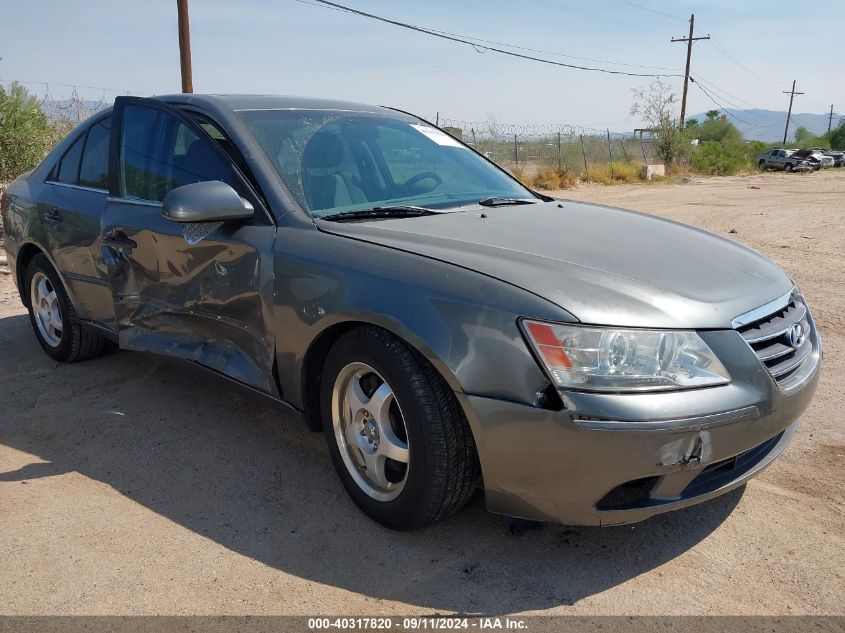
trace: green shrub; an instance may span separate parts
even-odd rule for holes
[[[613,179],[617,181],[632,183],[640,181],[640,172],[641,164],[634,162],[614,162],[611,165],[612,169],[611,170]]]
[[[794,136],[796,145],[801,148],[810,148],[819,147],[827,149],[830,149],[831,145],[830,140],[827,134],[819,136],[814,135],[806,128],[800,125],[795,131]]]
[[[833,149],[841,150],[845,150],[845,122],[843,122],[835,129],[830,133],[830,144]]]
[[[690,166],[697,171],[713,175],[734,175],[740,172],[752,169],[751,155],[752,149],[749,145],[739,142],[705,141],[694,148]]]
[[[22,86],[13,81],[8,91],[0,85],[0,182],[8,182],[19,175],[32,169],[43,159],[46,154],[67,131],[51,124],[41,110],[38,99],[32,95]]]

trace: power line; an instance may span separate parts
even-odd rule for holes
[[[714,92],[715,92],[721,96],[723,100],[732,105],[738,109],[744,109],[743,107],[731,101],[733,99],[752,108],[759,109],[758,106],[729,93],[695,72],[694,77],[691,75],[691,80],[698,82],[702,82],[710,88]]]
[[[507,50],[493,46],[482,45],[466,36],[450,35],[430,29],[376,15],[355,9],[327,0],[313,0],[321,5],[343,10],[349,13],[364,17],[439,38],[471,46],[477,50],[481,48],[485,51],[489,51],[526,60],[578,70],[603,73],[607,74],[640,77],[681,77],[681,74],[657,73],[638,73],[605,68],[583,66],[561,62]],[[295,0],[304,4],[313,4],[304,0]]]
[[[601,59],[575,56],[563,53],[538,49],[479,38],[474,36],[462,35],[451,32],[426,27],[426,30],[434,33],[438,33],[456,37],[461,37],[485,44],[492,44],[509,48],[579,60],[630,67],[642,68],[660,70],[680,71],[681,69],[677,67],[667,67],[637,64]]]
[[[723,107],[719,101],[717,101],[715,97],[698,82],[693,82],[695,86],[699,88],[721,111],[744,124],[756,127],[768,127],[752,123],[741,118],[732,113],[727,109]]]
[[[615,0],[622,4],[642,10],[650,13],[685,22],[686,18],[670,14],[643,6],[631,1],[627,0]]]
[[[775,83],[762,75],[750,69],[738,60],[719,44],[716,39],[711,38],[711,43],[717,52],[750,75],[753,76],[772,87],[776,87]]]

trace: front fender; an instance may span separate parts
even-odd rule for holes
[[[279,230],[275,248],[274,322],[276,331],[278,368],[283,397],[297,407],[303,408],[302,365],[313,343],[327,330],[343,323],[358,322],[379,326],[400,337],[428,359],[455,391],[530,404],[548,381],[529,351],[516,324],[521,316],[572,322],[575,318],[550,302],[504,282],[470,270],[395,249],[310,229],[288,227]]]

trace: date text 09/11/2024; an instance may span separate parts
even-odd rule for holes
[[[362,629],[367,630],[379,629],[388,630],[396,628],[398,630],[466,630],[470,629],[493,630],[527,630],[527,624],[524,620],[507,617],[408,617],[402,618],[400,627],[400,620],[389,617],[345,617],[337,618],[317,617],[308,619],[308,630],[329,630],[333,629],[350,630]]]

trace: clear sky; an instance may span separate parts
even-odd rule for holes
[[[190,0],[195,92],[248,92],[333,97],[395,106],[421,115],[480,121],[492,116],[505,123],[562,123],[624,131],[640,124],[629,116],[633,87],[649,84],[650,79],[579,71],[511,58],[295,0]],[[694,44],[692,73],[715,85],[721,105],[785,110],[793,78],[807,95],[796,97],[795,111],[823,113],[831,106],[845,114],[845,38],[845,1],[841,0],[679,0],[349,0],[338,1],[361,10],[440,30],[549,52],[532,54],[564,62],[639,72],[683,73],[685,45],[668,41],[687,34],[689,13],[695,12],[697,33],[713,35],[713,40]],[[0,79],[50,83],[52,96],[68,95],[71,89],[57,84],[96,86],[79,90],[87,99],[123,93],[156,94],[180,91],[175,0],[102,1],[8,0],[0,41]],[[698,113],[716,107],[700,90],[691,85],[688,113]],[[624,65],[620,63],[673,68],[669,72]],[[33,82],[28,88],[42,94],[45,86]],[[602,61],[580,61],[560,54]],[[679,91],[683,80],[672,78]]]

